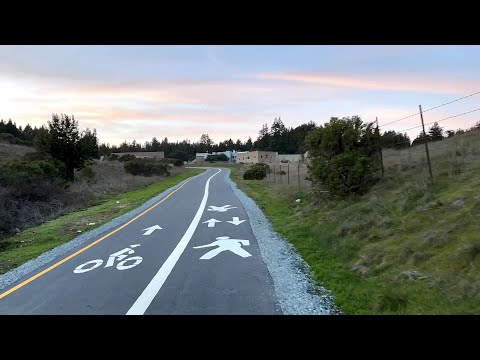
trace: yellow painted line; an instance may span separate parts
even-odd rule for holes
[[[0,295],[0,299],[5,297],[36,279],[52,270],[62,264],[95,245],[114,234],[120,230],[124,228],[136,220],[162,203],[166,200],[176,192],[178,191],[190,181],[197,177],[197,176],[190,178],[186,182],[166,196],[161,200],[132,219],[123,225],[119,227],[97,240],[81,249],[58,262],[44,270],[26,280],[5,292]]]

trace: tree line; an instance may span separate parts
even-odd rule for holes
[[[108,155],[112,153],[133,152],[151,152],[164,151],[166,157],[180,159],[185,161],[189,161],[195,158],[195,154],[198,153],[232,151],[248,151],[253,148],[253,144],[251,138],[244,142],[239,139],[235,142],[230,138],[215,144],[208,134],[203,134],[198,142],[192,142],[189,140],[170,142],[167,137],[160,141],[154,136],[151,141],[147,141],[142,144],[134,140],[131,142],[124,141],[119,146],[102,143],[99,147],[99,156]]]
[[[47,133],[48,129],[43,125],[39,128],[36,127],[32,128],[28,123],[23,129],[22,126],[17,127],[16,123],[14,123],[10,118],[7,123],[2,119],[0,122],[0,134],[10,134],[11,137],[5,139],[11,139],[12,144],[16,139],[21,140],[20,144],[25,145],[33,145],[33,140],[40,135]]]

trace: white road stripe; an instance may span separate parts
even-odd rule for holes
[[[211,179],[222,171],[219,168],[218,171],[208,179],[205,186],[204,195],[196,214],[187,230],[173,251],[153,278],[139,297],[125,315],[143,315],[161,288],[190,241],[198,225],[206,205],[209,193],[209,184]]]

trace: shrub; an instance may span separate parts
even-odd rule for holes
[[[61,200],[65,193],[62,176],[65,173],[64,164],[58,161],[46,160],[38,160],[30,161],[18,160],[6,163],[0,166],[0,238],[7,234],[17,231],[29,226],[33,226],[42,223],[46,219],[59,214],[62,208],[62,204]]]
[[[257,163],[253,165],[252,168],[257,168],[262,170],[266,172],[266,174],[271,173],[272,171],[269,165],[265,163]]]
[[[62,188],[57,189],[53,188],[49,189],[44,188],[44,190],[50,190],[48,193],[52,198],[41,201],[35,200],[35,201],[24,198],[20,198],[11,190],[6,190],[0,186],[0,245],[2,238],[30,226],[35,226],[59,214],[62,210],[62,203],[56,197],[61,196]]]
[[[136,159],[124,162],[124,167],[127,172],[134,175],[150,176],[157,175],[170,175],[167,164],[159,162],[154,159],[141,158]]]
[[[279,173],[279,175],[286,175],[287,173],[283,170],[282,169]]]
[[[116,154],[112,154],[106,158],[110,161],[114,161],[119,159],[119,156]]]
[[[81,176],[81,177],[87,180],[87,182],[90,182],[94,180],[96,175],[95,172],[91,166],[88,166],[84,168],[79,172]]]
[[[180,159],[172,158],[165,158],[157,160],[158,161],[161,163],[169,164],[173,164],[172,165],[178,160]]]
[[[243,174],[243,179],[246,180],[261,180],[265,178],[267,174],[265,167],[261,166],[256,166],[259,164],[255,164]]]
[[[118,157],[118,161],[123,162],[124,162],[136,159],[136,157],[134,155],[130,154],[126,154],[124,155],[120,155],[122,156]]]
[[[12,161],[0,166],[0,185],[10,190],[18,198],[27,198],[33,200],[42,200],[47,199],[51,196],[50,192],[56,189],[62,183],[61,178],[65,171],[62,163],[58,162],[42,160],[38,161],[23,161]]]
[[[176,150],[168,154],[168,158],[179,159],[179,160],[188,161],[190,156],[185,152],[180,150]]]
[[[46,160],[53,160],[53,159],[50,154],[49,154],[45,152],[38,151],[34,152],[31,152],[27,153],[23,156],[23,160],[27,161]]]
[[[184,165],[184,161],[179,159],[177,159],[173,164],[174,166],[179,167]]]
[[[372,159],[355,153],[345,153],[335,157],[330,162],[320,158],[314,159],[309,167],[310,171],[317,175],[314,177],[321,182],[329,191],[334,196],[344,197],[352,193],[359,194],[365,193],[375,182],[372,172]]]
[[[378,153],[380,149],[377,130],[373,129],[372,124],[363,124],[358,116],[340,119],[334,117],[324,126],[311,131],[307,136],[306,141],[311,159],[309,167],[309,178],[325,187],[332,196],[346,197],[351,194],[361,194],[366,192],[376,181],[374,174],[379,168],[379,158]]]

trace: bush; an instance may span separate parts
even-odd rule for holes
[[[345,153],[337,156],[329,161],[319,158],[314,159],[309,167],[309,171],[315,174],[315,179],[318,180],[327,188],[331,195],[335,196],[344,197],[350,194],[364,194],[375,182],[372,172],[372,159],[368,157],[360,155],[356,153]]]
[[[81,177],[87,180],[87,182],[92,182],[95,178],[96,175],[95,172],[91,166],[86,166],[88,167],[84,167],[79,173]]]
[[[128,161],[124,163],[124,167],[127,172],[134,175],[150,176],[157,175],[170,175],[167,164],[159,162],[154,159],[142,158],[135,159]]]
[[[119,156],[116,154],[112,154],[106,158],[110,161],[114,161],[119,159]]]
[[[57,198],[62,196],[62,188],[57,188],[46,189],[44,186],[44,190],[51,190],[47,193],[52,197],[41,201],[34,201],[24,198],[20,198],[13,192],[0,187],[0,245],[2,238],[31,226],[39,225],[46,220],[56,216],[61,213],[63,207],[61,202]]]
[[[168,158],[179,159],[179,160],[188,161],[190,157],[186,152],[180,150],[176,150],[168,154]]]
[[[330,122],[310,132],[306,138],[311,160],[309,167],[309,177],[315,183],[320,183],[333,196],[345,197],[351,194],[361,194],[366,192],[376,181],[374,174],[380,167],[379,156],[380,144],[378,140],[378,133],[373,129],[372,124],[363,124],[358,115],[351,118],[332,118]]]
[[[184,161],[182,160],[177,159],[173,164],[174,166],[179,167],[184,165]]]
[[[18,198],[26,198],[32,200],[44,200],[51,197],[51,191],[56,190],[62,182],[61,178],[65,171],[62,163],[58,162],[42,160],[36,161],[23,161],[12,161],[0,166],[0,185],[8,189]]]
[[[58,162],[42,160],[32,161],[26,161],[21,160],[9,162],[0,166],[0,238],[5,234],[15,232],[29,226],[33,226],[42,223],[47,218],[57,215],[62,209],[62,199],[65,192],[62,177],[65,171],[62,163]]]
[[[136,157],[134,155],[130,154],[126,154],[124,155],[120,155],[122,156],[118,157],[118,161],[123,162],[124,162],[136,159]]]
[[[267,174],[270,173],[271,173],[271,169],[269,165],[265,163],[257,163],[252,166],[255,168],[259,168],[264,170]]]
[[[34,152],[31,152],[27,153],[23,156],[23,160],[27,161],[46,160],[52,161],[53,159],[50,154],[49,154],[45,152],[38,151]]]
[[[282,169],[279,173],[279,175],[286,175],[287,173],[283,170]]]
[[[266,168],[262,165],[258,166],[260,164],[256,164],[243,173],[243,179],[246,180],[261,180],[265,178],[267,174]]]
[[[169,164],[173,164],[172,165],[178,160],[180,159],[172,158],[165,158],[157,160],[158,161],[161,163]]]

